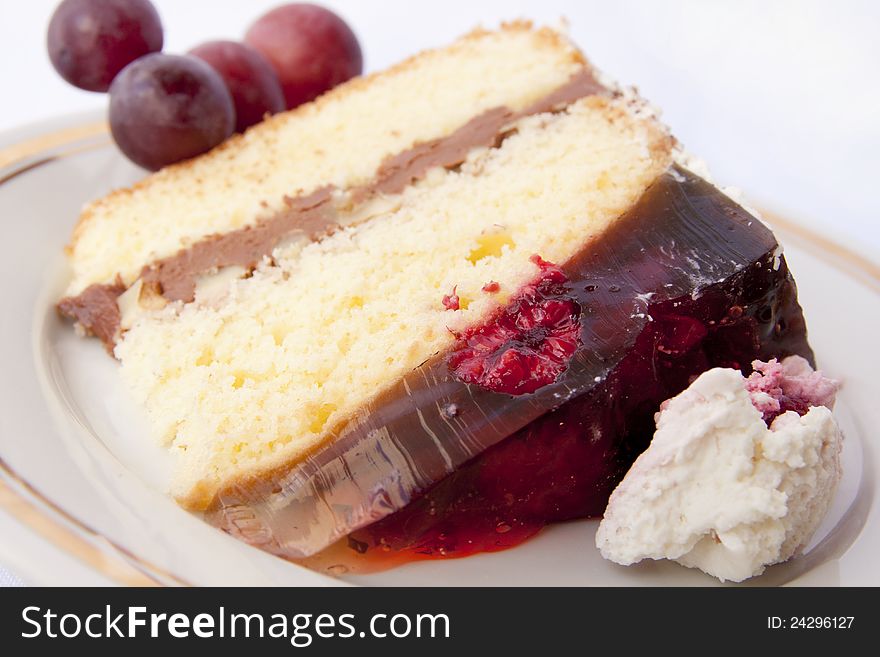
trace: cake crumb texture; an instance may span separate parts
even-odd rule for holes
[[[532,255],[561,264],[611,225],[670,164],[671,139],[657,122],[640,118],[627,103],[593,95],[560,112],[523,118],[498,148],[476,150],[458,170],[434,169],[424,180],[404,190],[389,207],[360,225],[351,225],[289,254],[278,251],[248,278],[232,281],[225,297],[206,303],[171,304],[162,311],[140,315],[116,348],[124,379],[148,410],[156,437],[177,455],[173,494],[187,507],[204,508],[224,485],[298,461],[332,435],[332,431],[383,389],[432,356],[451,347],[453,333],[483,320],[537,272]],[[457,311],[446,308],[442,299],[454,289],[459,301]],[[489,281],[498,283],[499,293],[482,291]]]
[[[67,250],[74,273],[65,296],[74,296],[93,283],[113,283],[119,273],[125,286],[132,284],[145,264],[170,255],[208,235],[230,231],[251,224],[283,207],[283,197],[310,192],[325,185],[354,186],[371,180],[383,158],[411,148],[415,143],[445,136],[479,113],[502,105],[518,111],[565,83],[573,72],[585,64],[582,55],[567,40],[548,28],[534,29],[528,23],[511,23],[494,32],[475,31],[446,48],[422,53],[382,73],[348,81],[312,103],[272,117],[204,155],[157,172],[131,188],[119,190],[85,207]]]

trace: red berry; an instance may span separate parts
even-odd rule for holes
[[[570,295],[564,284],[568,281],[565,273],[554,265],[533,255],[532,261],[542,269],[537,279],[523,287],[508,305],[483,325],[472,328],[459,336],[459,342],[449,359],[449,367],[458,380],[499,392],[516,395],[534,392],[544,386],[554,382],[565,370],[579,343],[580,326],[579,322],[580,306]]]
[[[232,41],[211,41],[192,49],[189,54],[204,60],[221,75],[231,95],[235,107],[237,132],[242,132],[250,126],[262,121],[266,114],[273,114],[285,110],[285,100],[277,75],[269,62],[257,50],[246,44]]]
[[[158,14],[149,0],[64,0],[56,9],[50,21],[47,33],[47,43],[50,60],[58,73],[68,82],[80,88],[92,91],[106,91],[119,71],[141,56],[161,50],[163,45],[162,25]]]
[[[169,164],[198,155],[216,146],[232,134],[235,123],[235,113],[231,97],[220,75],[205,62],[195,57],[167,55],[156,53],[139,59],[128,66],[118,75],[111,86],[109,116],[112,135],[121,151],[134,162],[146,168],[155,170]]]
[[[460,310],[460,300],[456,292],[457,286],[453,288],[452,293],[447,295],[443,295],[442,302],[443,306],[448,310]]]
[[[334,13],[322,7],[306,3],[294,3],[277,7],[258,19],[245,34],[245,42],[260,51],[270,62],[278,75],[288,108],[292,108],[313,99],[337,85],[361,73],[363,65],[362,53],[356,37],[347,24]]]

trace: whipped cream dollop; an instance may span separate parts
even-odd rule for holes
[[[841,476],[840,454],[843,438],[830,410],[839,384],[812,370],[805,359],[794,356],[779,362],[753,362],[754,373],[746,380],[738,370],[717,368],[704,372],[684,392],[664,403],[656,417],[657,430],[649,447],[637,460],[612,494],[596,536],[596,544],[605,558],[626,566],[647,559],[671,559],[719,578],[738,582],[763,572],[766,566],[789,559],[805,547],[828,510]]]

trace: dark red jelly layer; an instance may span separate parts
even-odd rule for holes
[[[614,485],[653,435],[653,416],[662,401],[680,392],[697,374],[717,364],[746,370],[752,360],[797,354],[812,359],[794,285],[771,231],[697,175],[676,167],[665,173],[611,229],[585,245],[558,269],[546,264],[541,279],[514,295],[512,304],[482,327],[467,332],[453,352],[435,355],[379,395],[337,430],[335,438],[303,462],[222,491],[207,518],[246,541],[285,557],[307,556],[348,535],[352,546],[371,555],[454,556],[514,546],[549,522],[600,514]]]
[[[661,402],[681,392],[699,374],[714,366],[734,367],[748,374],[752,360],[796,353],[811,358],[795,287],[784,260],[770,251],[730,278],[707,286],[698,293],[654,302],[651,294],[640,310],[648,320],[623,358],[593,388],[544,415],[468,462],[402,509],[353,534],[348,542],[360,552],[380,551],[409,554],[411,558],[453,557],[508,548],[525,540],[551,522],[602,515],[609,495],[637,456],[648,444],[654,430],[654,416]],[[588,297],[601,289],[624,296],[627,283],[604,281],[598,276],[577,284],[586,323],[583,339],[590,341],[589,318],[608,303],[591,304]],[[652,276],[650,269],[669,266],[663,244],[657,244],[653,256],[632,263],[630,284]],[[515,303],[500,317],[473,333],[494,335],[516,310]],[[454,373],[458,371],[455,353],[449,362]],[[557,286],[556,295],[566,294]]]
[[[735,367],[748,374],[750,361],[768,354],[787,354],[785,323],[800,323],[794,288],[782,261],[775,277],[782,284],[769,287],[747,275],[707,291],[695,299],[686,297],[647,306],[646,311],[653,319],[645,326],[632,349],[600,385],[533,422],[504,441],[484,452],[404,508],[352,536],[356,542],[370,547],[385,546],[395,551],[406,550],[417,556],[448,557],[507,548],[522,542],[550,522],[601,515],[611,492],[635,458],[647,445],[654,431],[654,416],[662,401],[681,392],[700,373],[714,366]]]

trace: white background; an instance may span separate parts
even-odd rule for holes
[[[880,2],[739,1],[681,0],[665,2],[599,0],[325,0],[356,30],[364,50],[367,71],[378,69],[423,48],[443,44],[477,24],[496,25],[500,20],[523,17],[550,23],[567,16],[572,35],[595,63],[622,82],[637,85],[645,96],[664,109],[665,120],[688,149],[706,159],[719,183],[741,187],[753,203],[779,211],[848,243],[875,260],[880,260],[880,216],[876,178],[880,166]],[[71,111],[104,107],[106,97],[72,88],[55,75],[45,52],[45,28],[57,0],[0,0],[0,130]],[[209,38],[239,38],[253,20],[280,0],[154,0],[164,22],[166,51],[180,53]]]
[[[540,22],[555,22],[564,15],[569,20],[571,35],[597,65],[624,83],[637,85],[645,96],[664,109],[665,120],[688,149],[706,159],[720,184],[742,187],[752,203],[786,214],[880,261],[880,205],[876,178],[880,170],[880,2],[738,1],[677,0],[666,2],[591,0],[325,0],[348,21],[361,39],[368,71],[379,69],[422,48],[443,44],[478,24],[495,26],[500,20],[527,17]],[[72,88],[55,75],[45,52],[45,28],[57,0],[0,0],[0,131],[65,113],[105,107],[106,97]],[[240,38],[250,23],[279,0],[154,0],[165,26],[165,51],[180,53],[210,38]]]

